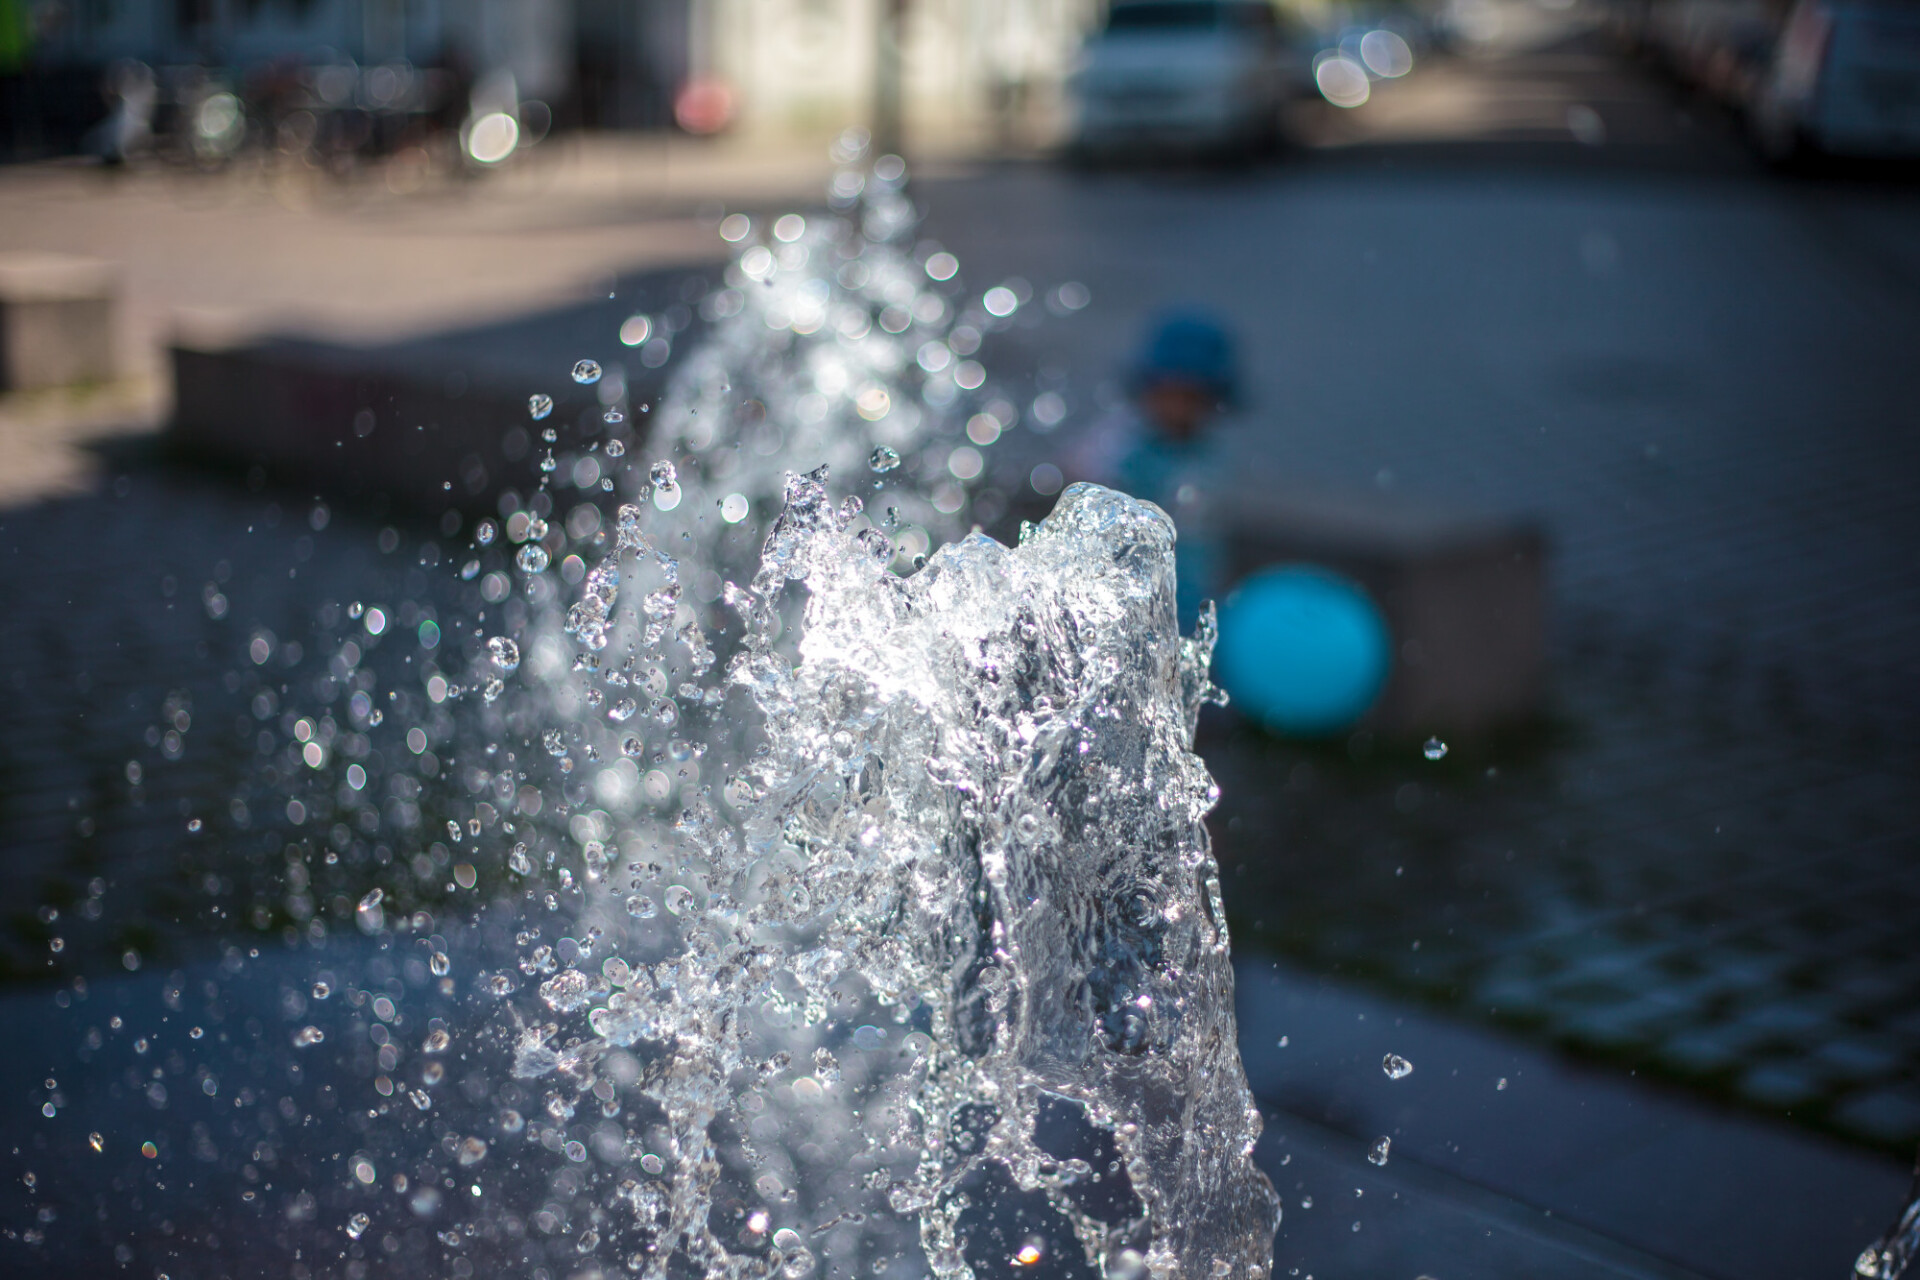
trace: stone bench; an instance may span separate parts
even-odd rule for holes
[[[1526,520],[1489,518],[1420,508],[1382,497],[1330,498],[1315,494],[1242,495],[1225,503],[1229,584],[1258,569],[1280,563],[1313,563],[1357,581],[1380,608],[1393,638],[1393,662],[1386,686],[1362,725],[1388,737],[1473,736],[1538,715],[1545,682],[1546,540],[1538,526]]]
[[[110,381],[116,373],[113,330],[119,290],[119,268],[108,262],[53,254],[0,253],[0,391],[12,392]]]
[[[450,507],[488,507],[500,487],[511,480],[531,485],[533,444],[522,385],[470,380],[458,367],[408,368],[379,352],[295,339],[268,339],[237,345],[177,342],[170,348],[176,405],[166,437],[174,452],[242,469],[257,468],[272,481],[353,498],[376,496],[411,509],[436,514]]]

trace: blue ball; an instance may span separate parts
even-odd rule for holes
[[[1221,607],[1219,640],[1214,657],[1215,676],[1241,712],[1282,734],[1311,737],[1335,734],[1351,726],[1370,709],[1386,680],[1391,666],[1391,633],[1378,609],[1360,585],[1320,567],[1289,564],[1261,570],[1242,580]]]

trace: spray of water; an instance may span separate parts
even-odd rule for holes
[[[566,1074],[584,1086],[603,1056],[640,1046],[648,1063],[640,1088],[663,1114],[673,1175],[654,1198],[635,1188],[640,1270],[662,1276],[676,1252],[726,1275],[805,1274],[816,1264],[808,1241],[826,1235],[833,1257],[886,1266],[910,1223],[936,1276],[964,1276],[987,1260],[968,1246],[966,1213],[994,1177],[1039,1199],[1012,1214],[1031,1264],[1069,1245],[1100,1275],[1265,1275],[1277,1212],[1270,1189],[1250,1161],[1260,1124],[1239,1066],[1219,884],[1201,820],[1216,792],[1189,744],[1206,682],[1211,630],[1183,642],[1174,623],[1171,522],[1156,509],[1091,485],[1070,488],[1051,517],[1011,550],[977,534],[945,547],[909,579],[888,572],[886,549],[829,500],[826,469],[792,478],[751,587],[729,593],[746,626],[723,686],[757,710],[759,745],[725,787],[724,810],[699,796],[677,818],[671,862],[616,889],[661,896],[678,925],[670,957],[649,967],[609,960],[618,985],[569,968],[539,988],[550,1009],[583,1018],[595,1034],[556,1054],[557,1023],[530,1029],[520,1041],[519,1075]],[[794,1241],[743,1239],[715,1220],[716,1188],[732,1171],[810,1188],[792,1208]],[[778,605],[798,584],[804,601],[794,653],[779,651]],[[773,1211],[748,1219],[747,1237],[776,1229]]]
[[[281,1012],[279,1040],[248,1023],[253,1066],[201,1066],[207,1120],[146,1089],[181,1131],[144,1151],[239,1171],[248,1213],[279,1206],[274,1233],[211,1213],[205,1234],[291,1252],[290,1273],[365,1276],[379,1266],[736,1278],[879,1275],[1267,1276],[1279,1207],[1250,1155],[1261,1126],[1237,1059],[1225,921],[1203,819],[1216,794],[1191,740],[1208,685],[1211,621],[1185,640],[1175,626],[1171,522],[1153,506],[1080,485],[1011,549],[963,528],[969,493],[949,459],[961,419],[992,391],[970,354],[1021,302],[1008,286],[970,303],[948,254],[923,263],[906,246],[917,220],[895,157],[866,166],[847,138],[825,217],[726,226],[737,252],[640,450],[617,397],[586,447],[623,500],[610,520],[593,500],[555,510],[560,431],[545,426],[540,500],[473,529],[461,611],[357,604],[337,613],[324,676],[258,693],[292,735],[230,807],[236,827],[283,803],[290,828],[266,836],[286,875],[251,911],[313,956],[309,974],[277,987],[235,947],[207,982],[168,981],[165,1008],[216,1026],[243,1006]],[[408,632],[421,651],[383,662],[382,645]],[[339,1149],[294,1159],[301,1132]],[[233,1091],[250,1128],[217,1108]]]
[[[1882,1237],[1862,1251],[1855,1263],[1854,1274],[1862,1280],[1900,1280],[1911,1275],[1915,1258],[1920,1255],[1920,1164],[1916,1164],[1915,1183],[1908,1204]]]

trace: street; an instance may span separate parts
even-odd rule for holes
[[[1891,1187],[1920,1137],[1920,966],[1910,940],[1920,901],[1920,406],[1920,185],[1899,172],[1772,173],[1755,163],[1731,124],[1572,23],[1534,31],[1495,58],[1438,57],[1352,114],[1302,106],[1295,147],[1249,168],[1148,166],[1081,172],[1034,159],[929,162],[913,182],[927,237],[956,254],[972,291],[1007,279],[1087,285],[1091,306],[1057,318],[1035,305],[979,357],[1024,407],[1046,390],[1064,398],[1066,419],[1045,432],[1030,413],[989,452],[994,484],[1015,492],[1111,403],[1143,319],[1167,303],[1210,307],[1238,334],[1248,392],[1224,431],[1240,497],[1299,493],[1539,521],[1550,540],[1550,698],[1540,722],[1428,761],[1408,742],[1281,743],[1223,715],[1203,723],[1201,748],[1224,793],[1213,823],[1237,955],[1356,985],[1608,1070],[1654,1077],[1755,1123],[1807,1129]],[[347,504],[314,524],[313,496],[177,467],[147,441],[161,390],[114,424],[132,438],[20,476],[1,511],[0,838],[13,910],[0,952],[23,987],[44,960],[48,922],[24,904],[144,906],[136,935],[69,933],[110,965],[133,943],[168,958],[206,959],[151,918],[188,910],[211,855],[182,836],[183,820],[243,785],[254,727],[229,675],[254,626],[302,636],[317,601],[423,594],[412,548],[433,530]],[[564,202],[511,186],[503,215],[475,192],[449,198],[449,234],[418,206],[385,207],[380,219],[246,203],[232,233],[247,269],[185,280],[214,233],[197,218],[131,213],[66,176],[0,174],[0,207],[40,212],[5,231],[6,247],[72,247],[62,210],[86,209],[87,235],[127,244],[139,377],[153,379],[177,290],[195,309],[371,345],[568,305],[593,318],[612,274],[718,259],[712,199],[577,182]],[[1866,1238],[1852,1221],[1784,1224],[1788,1242],[1695,1240],[1671,1222],[1632,1244],[1705,1276],[1840,1274]],[[757,213],[815,205],[809,166],[728,179],[723,204]],[[1428,1132],[1404,1140],[1419,1159],[1515,1197],[1466,1136]],[[1633,1159],[1614,1183],[1569,1191],[1570,1220],[1614,1233]],[[198,725],[183,766],[159,763],[163,703],[186,690]],[[0,408],[0,442],[24,457],[57,445]],[[291,224],[319,247],[279,278],[269,249]],[[1303,1121],[1343,1131],[1348,1113],[1287,1095]],[[353,278],[332,269],[376,237],[386,247]],[[372,544],[389,523],[407,554],[377,559]],[[1283,1032],[1243,1011],[1243,1040]]]

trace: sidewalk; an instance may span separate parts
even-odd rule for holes
[[[1489,1277],[1699,1277],[1714,1280],[1825,1280],[1846,1275],[1858,1251],[1877,1237],[1905,1201],[1909,1175],[1902,1164],[1612,1071],[1576,1063],[1549,1050],[1441,1017],[1241,950],[1236,972],[1240,1043],[1251,1086],[1269,1116],[1260,1156],[1285,1204],[1275,1264],[1318,1276]],[[1366,1161],[1368,1146],[1380,1135],[1392,1139],[1388,1163],[1377,1169]],[[1381,1068],[1387,1052],[1412,1061],[1413,1073],[1394,1081]]]
[[[1326,1280],[1837,1280],[1903,1203],[1907,1180],[1899,1166],[1751,1119],[1736,1117],[1286,969],[1244,959],[1238,967],[1240,1045],[1267,1127],[1256,1158],[1284,1200],[1274,1275]],[[325,1157],[368,1140],[350,1133],[356,1113],[319,1105],[255,1193],[237,1159],[204,1164],[208,1129],[230,1097],[297,1095],[306,1106],[335,1089],[357,1097],[365,1081],[343,1077],[339,1052],[310,1054],[288,1075],[287,1029],[317,1014],[287,996],[307,983],[319,958],[266,944],[255,961],[221,960],[100,977],[79,991],[20,990],[0,997],[0,1023],[25,1050],[0,1059],[0,1095],[14,1099],[16,1139],[0,1158],[0,1182],[31,1186],[41,1240],[16,1235],[26,1216],[16,1208],[0,1219],[0,1268],[31,1259],[37,1274],[94,1275],[117,1245],[157,1251],[173,1273],[270,1274],[285,1262],[259,1214],[331,1242],[349,1213],[364,1205]],[[146,1036],[153,1061],[171,1061],[187,1050],[187,1023],[240,1009],[251,1010],[244,1040],[236,1017],[210,1024],[254,1048],[221,1060],[218,1099],[180,1086],[166,1111],[155,1111],[144,1090],[121,1088],[132,1040]],[[139,1196],[111,1194],[142,1138],[162,1152]],[[1412,1075],[1389,1081],[1379,1063],[1386,1051],[1412,1060]],[[1382,1134],[1393,1140],[1385,1166],[1367,1163],[1367,1147]],[[254,1212],[222,1225],[242,1187]],[[456,973],[473,974],[464,939],[455,937]],[[58,1081],[58,1114],[38,1112]],[[101,1155],[87,1147],[88,1130],[106,1136]],[[330,946],[353,952],[360,939],[336,939]]]
[[[658,135],[567,135],[544,144],[502,170],[400,196],[385,189],[377,173],[352,181],[248,167],[211,175],[152,169],[121,173],[69,164],[41,164],[0,171],[0,251],[35,250],[110,259],[124,267],[126,292],[119,343],[129,375],[162,378],[160,350],[175,334],[230,341],[269,333],[351,343],[388,342],[589,299],[617,274],[711,259],[720,243],[712,229],[723,209],[817,205],[831,168],[823,146],[765,150]]]

